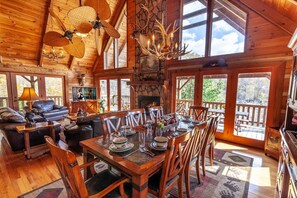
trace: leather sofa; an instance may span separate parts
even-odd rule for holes
[[[24,134],[22,133],[18,133],[16,130],[16,126],[25,125],[26,121],[24,117],[24,116],[10,108],[6,107],[0,107],[0,129],[4,137],[10,146],[13,152],[14,151],[21,151],[25,148],[24,139]],[[34,132],[30,133],[30,145],[32,146],[39,145],[45,143],[44,136],[45,135],[50,135],[50,130],[48,129],[44,129]],[[55,128],[56,136],[56,141],[60,140],[59,139],[59,134],[61,130],[60,127],[56,127],[58,128]],[[35,120],[44,121],[44,119],[41,119],[38,115]]]
[[[63,106],[55,105],[55,102],[52,100],[38,100],[40,101],[35,101],[32,105],[32,112],[36,114],[36,115],[40,115],[48,120],[55,121],[64,119],[64,116],[68,114],[69,111],[68,110],[66,106]]]

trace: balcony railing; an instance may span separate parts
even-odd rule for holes
[[[62,106],[63,104],[63,97],[61,96],[46,96],[46,99],[49,100],[54,100],[55,104],[60,105]]]
[[[0,97],[0,107],[7,107],[8,105],[8,97]]]
[[[245,115],[237,114],[237,120],[243,120],[247,125],[261,127],[265,127],[266,120],[267,116],[267,106],[263,105],[245,104],[237,104],[236,107],[236,111],[239,112],[243,112],[243,114]],[[189,106],[193,105],[194,100],[176,100],[177,108],[176,106],[176,111],[182,115],[187,115],[189,111]],[[211,109],[217,109],[221,110],[225,109],[225,103],[221,102],[203,102],[203,106],[205,106]]]

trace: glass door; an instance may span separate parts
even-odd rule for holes
[[[234,126],[234,135],[237,136],[264,141],[266,124],[267,116],[268,103],[269,93],[271,78],[271,72],[259,72],[255,73],[239,73],[238,76],[237,94],[236,103],[236,108]]]
[[[224,131],[225,109],[226,100],[227,80],[227,74],[214,74],[212,75],[203,75],[202,99],[202,102],[203,106],[208,107],[208,115],[219,115],[220,117],[218,126],[217,131],[222,133]]]
[[[5,74],[0,74],[0,107],[7,107],[9,106],[8,93],[8,92],[7,75]]]
[[[14,99],[14,109],[21,110],[23,109],[23,107],[27,106],[27,101],[19,101],[18,98],[22,95],[24,87],[30,87],[34,88],[37,95],[40,96],[39,89],[38,77],[37,76],[29,75],[15,75],[15,77],[16,89],[13,89]]]
[[[62,77],[45,77],[46,99],[50,100],[54,100],[56,105],[62,105],[64,104],[63,95],[63,81]]]
[[[194,105],[194,98],[195,80],[195,76],[177,76],[176,79],[176,87],[175,110],[178,114],[183,115],[188,115],[189,111],[189,107],[192,105]]]

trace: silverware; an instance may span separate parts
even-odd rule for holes
[[[149,150],[145,147],[143,147],[142,150],[146,153],[152,157],[156,156],[155,155],[154,153]]]
[[[135,150],[131,152],[126,155],[122,156],[123,158],[127,158],[128,157],[134,153],[138,151],[138,149]]]

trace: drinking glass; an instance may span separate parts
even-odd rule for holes
[[[139,148],[144,148],[145,146],[145,133],[144,132],[140,132],[138,133],[139,137]]]
[[[163,132],[163,129],[158,127],[157,126],[155,133],[156,137],[162,136]]]
[[[152,140],[153,136],[153,130],[151,125],[147,125],[146,132],[147,141],[148,139],[149,141]]]

